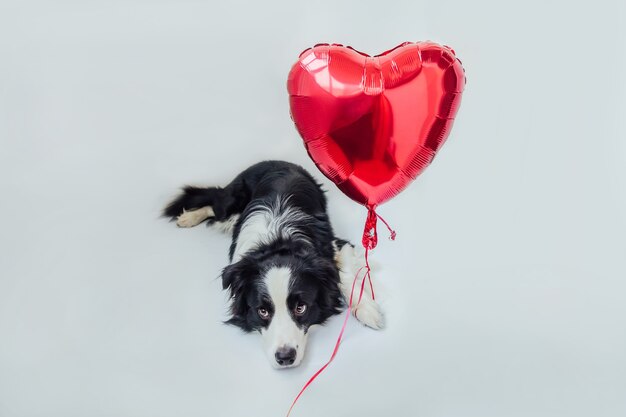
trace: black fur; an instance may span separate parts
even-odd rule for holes
[[[268,324],[259,318],[256,312],[260,307],[267,308],[273,315],[273,306],[262,286],[258,285],[263,273],[272,267],[288,266],[292,272],[291,292],[287,303],[293,309],[297,303],[303,303],[309,306],[305,316],[293,318],[301,328],[307,329],[314,324],[323,324],[329,317],[340,312],[344,304],[338,284],[339,280],[337,267],[333,261],[319,256],[314,253],[302,253],[292,241],[277,241],[270,246],[277,252],[267,252],[268,247],[262,247],[250,253],[239,261],[224,268],[222,275],[223,288],[230,291],[232,316],[226,323],[235,325],[248,332],[258,330]]]
[[[268,242],[263,242],[222,271],[223,288],[231,294],[231,318],[226,322],[249,332],[263,328],[268,323],[257,315],[258,308],[266,308],[271,314],[273,307],[261,283],[263,275],[269,268],[284,266],[291,270],[290,294],[287,303],[290,308],[305,302],[309,307],[304,315],[292,318],[306,331],[312,324],[322,324],[331,316],[340,312],[345,305],[339,286],[340,278],[334,258],[333,244],[340,248],[348,242],[335,238],[326,210],[327,202],[321,186],[302,167],[282,161],[267,161],[256,164],[245,170],[224,188],[216,187],[202,188],[186,186],[183,193],[165,208],[163,215],[174,219],[185,211],[211,206],[216,216],[207,222],[225,221],[235,214],[240,216],[234,227],[229,256],[232,261],[242,227],[250,217],[260,210],[273,210],[280,213],[286,210],[296,210],[304,215],[293,219],[289,224],[290,236],[281,236]],[[284,207],[276,207],[279,201]]]

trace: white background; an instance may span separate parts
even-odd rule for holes
[[[132,1],[0,1],[0,417],[106,417],[283,416],[302,384],[330,355],[342,318],[312,332],[305,362],[297,370],[272,371],[262,351],[259,337],[222,325],[226,301],[217,278],[227,259],[228,238],[201,227],[185,231],[159,218],[159,210],[184,183],[224,184],[252,162],[270,158],[297,161],[321,178],[307,156],[290,119],[285,82],[289,68],[303,49],[319,42],[340,42],[375,55],[404,41],[429,39],[453,46],[466,68],[468,83],[453,132],[431,167],[398,197],[380,208],[380,213],[399,231],[396,243],[383,239],[375,253],[377,287],[387,314],[388,329],[376,333],[351,320],[338,358],[303,396],[293,416],[495,416],[626,416],[626,7],[622,1],[331,1],[248,2]],[[325,181],[337,235],[358,242],[366,212]]]

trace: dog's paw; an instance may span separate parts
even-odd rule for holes
[[[214,217],[214,213],[211,207],[206,207],[195,210],[187,211],[183,211],[183,213],[177,217],[176,223],[178,227],[188,228],[193,227],[199,224],[210,217]]]
[[[366,326],[376,330],[379,330],[385,327],[384,316],[377,301],[364,299],[352,310],[355,317],[359,321]]]

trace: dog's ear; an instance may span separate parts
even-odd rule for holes
[[[251,278],[252,271],[245,259],[243,259],[224,268],[222,272],[222,285],[224,290],[229,290],[231,297],[241,292],[245,285],[247,279]]]
[[[324,319],[331,315],[339,313],[344,305],[344,301],[340,289],[340,279],[337,267],[334,262],[317,257],[310,259],[308,268],[303,271],[305,275],[309,275],[316,281],[320,283],[321,285],[317,300],[322,310],[329,314]]]
[[[251,264],[244,259],[228,266],[222,272],[222,284],[224,289],[229,291],[230,299],[230,309],[231,317],[225,323],[237,326],[246,332],[253,330],[247,319],[248,311],[247,292],[254,279],[255,271]]]
[[[225,267],[222,271],[221,278],[222,276],[222,286],[224,290],[231,289],[232,294],[232,288],[233,284],[237,279],[239,275],[239,267],[238,263],[234,263]]]

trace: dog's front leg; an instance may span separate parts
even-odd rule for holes
[[[378,303],[373,299],[369,283],[365,283],[362,297],[360,303],[358,301],[364,279],[366,279],[365,275],[362,270],[355,284],[354,282],[356,274],[359,269],[365,265],[363,257],[357,255],[355,248],[350,244],[347,243],[339,248],[335,242],[335,261],[339,270],[340,282],[340,287],[347,305],[352,297],[352,314],[363,324],[374,329],[380,329],[384,327],[384,317]],[[351,293],[354,283],[354,294]]]

